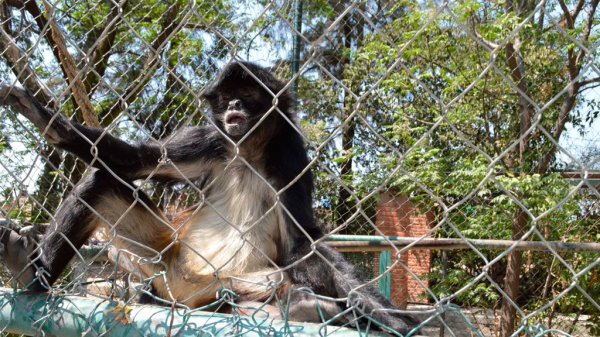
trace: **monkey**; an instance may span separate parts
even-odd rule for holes
[[[78,157],[92,168],[59,206],[44,236],[38,243],[25,245],[17,232],[3,236],[5,264],[30,291],[44,292],[50,288],[75,254],[98,227],[105,226],[113,236],[111,244],[120,251],[145,279],[151,279],[152,293],[163,299],[196,309],[215,301],[215,293],[223,289],[231,289],[241,301],[273,301],[274,294],[290,320],[321,322],[334,319],[343,324],[351,322],[363,327],[374,321],[384,330],[405,335],[417,324],[412,316],[394,310],[394,306],[372,286],[361,283],[354,268],[341,254],[322,242],[325,235],[312,210],[314,184],[307,152],[294,109],[294,98],[289,88],[267,69],[250,62],[234,61],[224,67],[214,82],[199,95],[209,103],[208,125],[184,127],[164,140],[130,143],[113,136],[104,129],[87,127],[43,106],[25,90],[12,87],[0,87],[0,103],[23,115],[39,128],[49,143]],[[172,183],[202,181],[200,203],[175,214],[165,214],[135,182],[140,180]]]

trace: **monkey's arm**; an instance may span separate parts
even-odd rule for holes
[[[137,144],[130,144],[111,135],[104,129],[90,128],[69,120],[62,114],[53,112],[45,108],[32,96],[24,90],[12,87],[0,87],[0,104],[10,106],[27,118],[42,131],[45,138],[52,144],[70,152],[91,165],[98,168],[110,170],[123,178],[132,179],[138,179],[150,176],[155,179],[168,180],[180,180],[186,178],[192,179],[202,174],[211,160],[218,156],[222,151],[219,146],[220,142],[215,142],[216,132],[209,128],[189,128],[163,143],[155,142],[149,142]]]
[[[371,285],[363,285],[353,267],[340,253],[323,243],[312,244],[324,235],[321,228],[315,221],[312,209],[312,192],[313,186],[311,173],[308,169],[309,162],[300,137],[293,129],[281,134],[287,135],[285,141],[276,138],[268,152],[276,158],[269,158],[267,162],[277,163],[277,168],[269,172],[269,176],[277,177],[278,189],[283,190],[282,201],[287,211],[286,224],[290,237],[285,255],[282,260],[283,266],[294,265],[287,272],[294,286],[298,288],[310,288],[317,294],[337,299],[347,299],[358,311],[358,324],[366,325],[369,317],[383,325],[382,329],[392,329],[405,335],[417,322],[408,315],[394,311],[395,307]],[[306,309],[307,298],[298,293],[291,296],[290,313],[295,313]],[[342,305],[340,312],[347,308]],[[332,302],[335,307],[340,302]]]
[[[310,245],[311,241],[304,232],[305,232],[314,240],[323,236],[322,230],[315,220],[312,208],[313,179],[309,166],[309,162],[302,138],[294,129],[289,126],[272,140],[265,152],[267,154],[266,163],[267,176],[273,178],[277,188],[282,191],[282,202],[285,208],[286,226],[291,235],[295,246],[302,244]]]

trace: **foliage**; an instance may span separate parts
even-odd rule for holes
[[[192,3],[185,0],[165,1],[126,1],[117,2],[93,1],[57,1],[44,8],[32,1],[21,9],[16,2],[7,4],[0,17],[4,29],[14,37],[15,46],[25,50],[32,49],[28,62],[32,72],[29,77],[37,80],[35,86],[30,82],[20,83],[33,92],[38,92],[38,86],[50,88],[53,93],[69,93],[58,97],[58,101],[51,103],[63,113],[84,123],[84,110],[89,110],[80,103],[89,100],[92,111],[87,111],[97,117],[101,125],[125,138],[136,140],[151,137],[159,139],[171,133],[184,122],[201,124],[203,114],[197,112],[197,98],[192,93],[208,83],[218,68],[217,61],[227,53],[223,41],[205,35],[210,25],[218,26],[222,35],[234,37],[238,28],[230,19],[234,12],[231,3],[224,1]],[[65,193],[69,191],[84,173],[85,166],[74,158],[36,142],[24,143],[22,133],[8,139],[3,128],[0,146],[0,152],[11,142],[27,144],[29,151],[39,147],[44,155],[23,165],[35,165],[37,160],[43,160],[43,170],[37,174],[36,191],[26,191],[32,194],[33,209],[29,212],[17,212],[24,221],[47,222]],[[2,55],[11,70],[1,73],[0,80],[9,84],[24,71],[10,65],[16,63],[3,51]],[[43,35],[44,23],[56,20],[60,32],[53,32]],[[80,91],[67,90],[79,85],[69,74],[69,63],[81,81]],[[191,6],[203,14],[199,17],[186,9]],[[15,179],[0,172],[0,179],[9,181]],[[10,171],[19,174],[17,167],[10,166]],[[62,34],[64,41],[55,37]],[[17,185],[10,189],[19,190]]]
[[[341,76],[334,80],[323,74],[303,83],[304,111],[308,111],[308,131],[316,145],[328,141],[317,154],[322,162],[341,163],[353,160],[351,174],[340,178],[359,196],[383,185],[410,196],[424,208],[437,211],[438,236],[509,240],[534,228],[523,240],[582,241],[596,242],[599,229],[595,216],[585,206],[589,201],[590,194],[578,192],[557,171],[562,165],[556,155],[556,146],[567,120],[583,133],[597,115],[595,99],[584,94],[587,88],[580,79],[566,76],[570,68],[573,72],[572,55],[582,51],[551,21],[543,22],[525,19],[531,8],[519,13],[494,2],[464,1],[441,13],[427,7],[407,2],[397,3],[401,14],[386,22],[375,22],[383,26],[364,36],[355,50],[345,50],[352,55],[351,60],[331,69]],[[546,296],[555,295],[569,285],[573,277],[570,271],[547,257],[533,254],[533,265],[524,268],[518,301],[525,307],[540,307],[534,295],[543,287]],[[451,252],[447,266],[436,265],[430,279],[441,294],[453,294],[478,275],[497,256],[496,252]],[[487,271],[490,281],[485,278],[455,298],[458,303],[495,307],[501,298],[493,283],[504,285],[505,258],[495,261]],[[579,293],[569,292],[555,309],[561,312],[582,312],[598,316],[597,308]],[[322,172],[318,175],[319,193],[335,197],[336,174],[340,174],[339,165],[327,167],[334,175]],[[340,148],[339,141],[327,137],[333,133],[343,136],[344,122],[355,125],[352,148]],[[596,278],[598,268],[593,268],[579,279],[579,285],[594,298],[599,296],[596,284],[587,280]],[[501,42],[516,48],[523,63],[519,75],[511,65],[514,57],[503,48],[494,50]],[[582,268],[591,264],[595,259],[588,254],[569,254],[569,258]],[[569,33],[577,40],[585,39],[582,19]],[[524,117],[529,125],[538,124],[523,136],[525,147],[520,144]],[[514,221],[520,211],[527,214],[527,224],[521,228]],[[360,99],[360,103],[344,100],[347,93],[341,83]],[[560,274],[546,286],[542,274]],[[577,92],[565,90],[570,84],[580,82]],[[310,98],[309,92],[319,92],[321,99]],[[441,267],[450,270],[442,280]],[[588,41],[599,38],[594,30]],[[538,113],[535,104],[545,107]],[[547,11],[558,9],[548,5]],[[567,303],[583,305],[577,308]]]
[[[567,123],[584,135],[600,113],[598,98],[586,93],[599,82],[587,65],[597,63],[598,21],[587,2],[579,19],[569,22],[558,1],[545,4],[544,17],[534,1],[458,1],[441,8],[433,2],[394,1],[365,1],[354,4],[350,11],[343,1],[305,0],[303,37],[312,43],[304,45],[303,72],[298,80],[298,110],[314,161],[316,210],[322,223],[339,233],[374,234],[378,192],[386,188],[408,195],[414,203],[435,213],[435,236],[480,239],[522,239],[528,241],[600,242],[596,191],[578,190],[561,176],[561,169],[582,170],[580,163],[562,163],[557,147]],[[83,90],[102,126],[130,140],[165,137],[184,124],[203,123],[205,110],[196,97],[223,62],[242,55],[269,58],[283,78],[290,78],[290,2],[216,0],[211,2],[169,1],[58,1],[54,2],[54,13],[43,12],[43,18],[56,20],[67,39],[66,48],[81,75]],[[0,155],[28,158],[23,152],[43,151],[44,168],[36,175],[35,191],[23,191],[14,177],[0,171],[3,214],[35,222],[46,222],[65,192],[78,180],[86,167],[36,141],[41,135],[27,135],[16,120],[0,119]],[[507,254],[498,259],[496,251],[451,251],[444,266],[438,258],[429,279],[436,294],[464,304],[498,308],[502,297],[498,290],[510,276],[506,274]],[[18,47],[27,51],[34,78],[53,92],[68,92],[51,103],[81,122],[84,108],[74,96],[74,84],[65,71],[65,63],[55,51],[60,42],[50,40],[29,9],[14,6],[15,1],[0,12],[4,30],[12,34]],[[592,298],[600,298],[597,266],[585,271],[598,256],[578,253],[561,253],[569,268],[550,254],[528,253],[519,280],[520,296],[515,300],[522,308],[535,310],[575,282]],[[600,329],[597,310],[581,291],[571,291],[561,297],[546,313],[550,327],[554,312],[592,314],[592,329]],[[200,196],[185,193],[181,186],[158,186],[152,196],[165,204],[175,200],[183,205]],[[11,84],[19,75],[6,54],[1,54],[0,80]],[[578,154],[583,165],[598,166],[598,149],[593,146]],[[29,163],[13,161],[5,164],[19,177],[26,176]],[[25,202],[11,193],[18,190],[34,195]],[[470,288],[462,289],[482,273],[486,274]],[[45,200],[40,206],[31,200]],[[517,221],[525,213],[524,224]]]

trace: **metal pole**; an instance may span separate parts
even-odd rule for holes
[[[445,284],[447,280],[447,252],[445,251],[441,251],[441,272],[442,282]],[[439,337],[444,337],[445,335],[445,324],[440,324],[440,326]],[[446,317],[446,313],[445,311],[441,313],[441,321],[445,321]]]
[[[294,22],[294,27],[297,33],[294,34],[293,43],[293,56],[291,68],[292,72],[292,75],[296,75],[299,71],[300,65],[301,43],[302,21],[302,14],[303,0],[295,0],[295,8],[294,12],[295,17]],[[293,84],[292,90],[295,95],[297,94],[298,86],[298,80],[295,80]]]
[[[388,250],[389,251],[382,251],[380,254],[379,275],[386,273],[383,277],[379,279],[379,288],[380,292],[386,299],[391,300],[391,271],[385,273],[392,264],[392,252]]]
[[[504,250],[509,249],[519,251],[551,251],[550,249],[559,252],[600,252],[600,243],[596,242],[569,242],[547,241],[525,241],[503,240],[474,239],[436,238],[405,237],[391,236],[384,238],[380,236],[352,235],[331,235],[327,237],[327,244],[341,251],[374,251],[389,250],[391,246],[400,249],[408,246],[413,250],[445,250],[470,249],[468,243],[479,249],[494,250]]]

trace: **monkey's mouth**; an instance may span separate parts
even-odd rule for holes
[[[248,124],[248,119],[246,114],[240,111],[229,111],[225,116],[224,125],[224,129],[229,136],[236,137],[241,137],[246,132]]]
[[[239,112],[231,112],[226,115],[225,123],[228,125],[234,126],[238,126],[242,125],[246,123],[247,119],[243,113]]]

